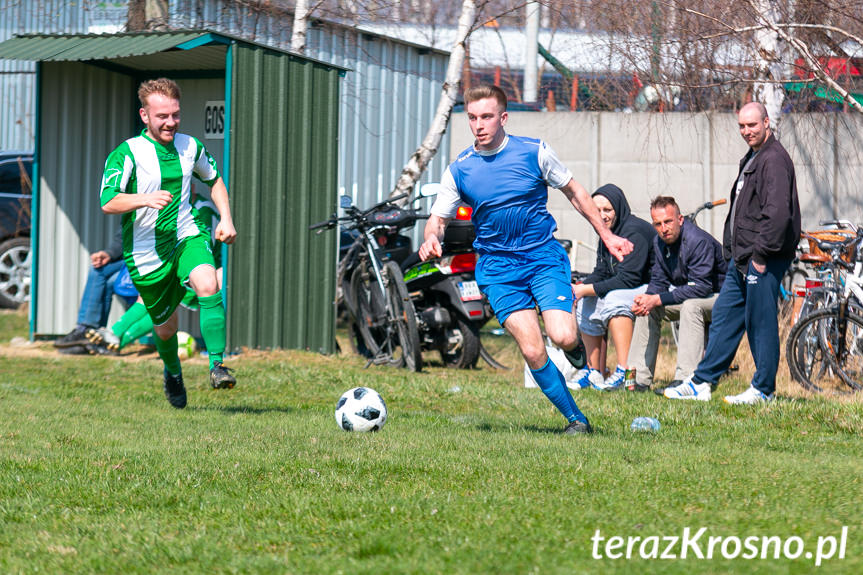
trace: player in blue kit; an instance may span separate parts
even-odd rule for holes
[[[569,422],[564,431],[568,434],[591,433],[592,427],[573,399],[559,370],[548,358],[535,307],[539,306],[547,334],[555,344],[569,351],[577,344],[577,332],[572,310],[571,271],[567,254],[553,236],[557,224],[547,210],[548,186],[558,188],[594,228],[613,256],[620,259],[634,248],[630,242],[613,234],[603,223],[590,195],[561,163],[552,149],[541,140],[507,135],[504,129],[507,119],[507,100],[503,91],[495,86],[480,85],[466,91],[464,97],[470,127],[475,139],[474,145],[461,153],[445,172],[441,182],[442,188],[431,210],[418,256],[423,260],[442,256],[441,243],[447,223],[455,216],[459,204],[466,203],[473,208],[472,220],[476,230],[475,248],[480,256],[476,271],[477,283],[488,298],[500,322],[514,338],[539,387]]]

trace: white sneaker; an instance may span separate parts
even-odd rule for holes
[[[623,388],[625,381],[625,376],[626,370],[619,367],[618,366],[614,372],[603,380],[602,380],[600,384],[592,384],[592,388],[602,391],[612,391]]]
[[[729,404],[737,405],[746,404],[751,404],[766,403],[774,400],[774,394],[767,395],[750,385],[748,389],[738,395],[728,396],[724,396],[724,401]]]
[[[709,401],[711,398],[711,384],[706,382],[704,383],[694,383],[691,378],[687,378],[684,382],[674,387],[669,387],[665,389],[663,393],[664,397],[671,399]]]
[[[601,373],[597,370],[588,368],[587,367],[578,371],[575,377],[572,381],[567,381],[567,386],[571,389],[583,389],[592,387],[597,388],[603,384],[604,380]]]

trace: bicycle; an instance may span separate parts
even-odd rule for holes
[[[823,221],[820,226],[836,226],[836,229],[821,229],[800,234],[809,241],[809,251],[802,254],[797,258],[801,264],[811,266],[814,271],[815,277],[808,276],[803,279],[803,290],[794,287],[794,295],[801,300],[792,320],[796,321],[812,311],[829,307],[837,302],[842,293],[842,285],[843,268],[833,261],[831,255],[824,253],[818,246],[817,241],[822,240],[834,241],[842,238],[843,233],[846,239],[851,237],[858,232],[858,227],[853,223],[843,220]],[[853,241],[841,256],[844,261],[850,263],[854,256],[853,251]],[[847,233],[850,228],[851,234]]]
[[[308,227],[318,233],[345,223],[348,230],[356,230],[355,239],[339,263],[338,283],[342,288],[344,302],[351,319],[348,334],[356,348],[368,358],[367,368],[370,364],[402,367],[417,372],[423,367],[416,313],[399,265],[388,256],[385,246],[386,238],[399,230],[411,227],[422,217],[413,210],[402,209],[395,203],[409,195],[405,193],[387,199],[365,210],[361,210],[353,205],[350,196],[341,196],[340,205],[346,213],[341,218],[334,214],[327,220]]]
[[[863,231],[857,228],[854,235],[838,241],[823,240],[810,234],[806,235],[822,252],[829,254],[836,287],[828,290],[826,294],[835,298],[835,304],[814,310],[799,318],[789,335],[786,345],[786,357],[792,377],[806,389],[817,392],[831,391],[838,393],[847,393],[849,388],[855,391],[863,388],[863,309],[860,305],[863,299]],[[851,246],[857,246],[853,264],[843,258]]]

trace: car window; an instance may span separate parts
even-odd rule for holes
[[[14,159],[0,163],[0,193],[21,194],[25,194],[29,195],[31,192],[31,182],[30,178],[31,168],[31,160]]]

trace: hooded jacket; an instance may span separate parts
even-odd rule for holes
[[[612,184],[606,184],[595,191],[592,196],[602,195],[611,203],[615,211],[616,219],[610,231],[615,234],[631,241],[634,247],[632,252],[619,261],[612,256],[603,242],[599,243],[595,267],[589,276],[583,280],[583,284],[592,284],[598,297],[604,297],[610,291],[621,289],[631,289],[648,283],[653,262],[653,242],[656,232],[651,224],[631,214],[630,208],[622,189]]]

